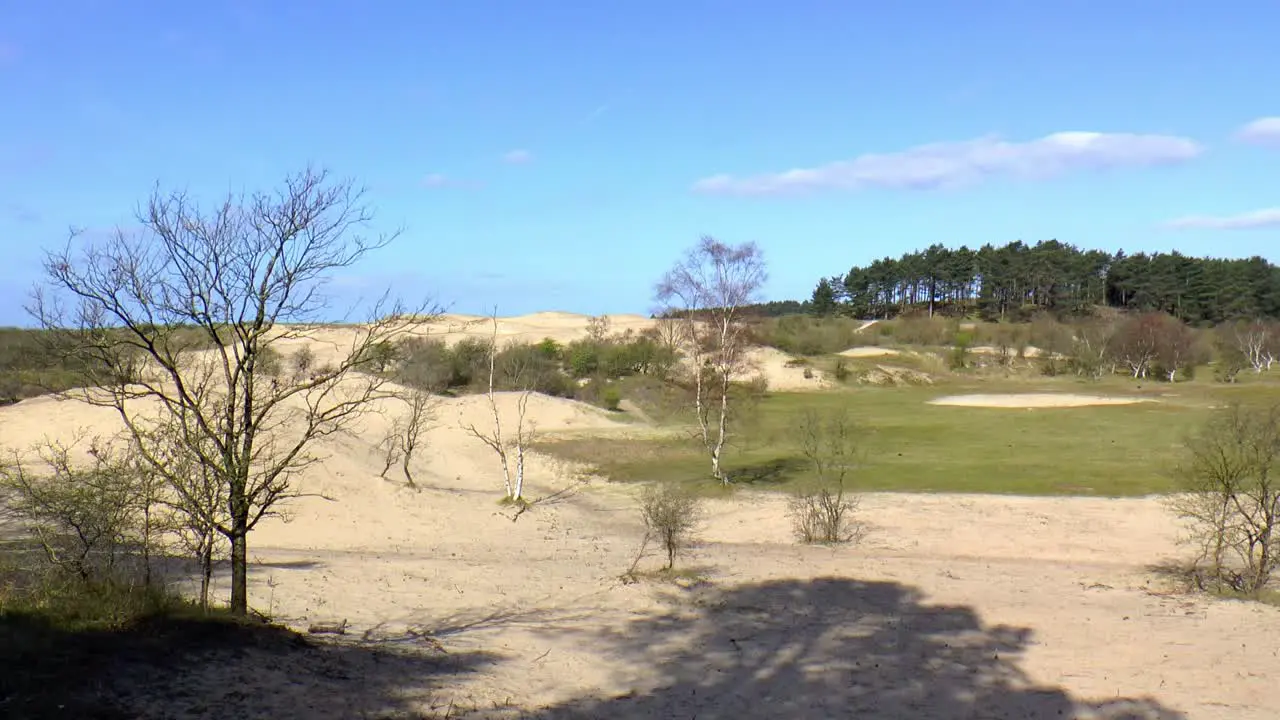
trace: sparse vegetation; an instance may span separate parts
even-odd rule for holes
[[[1195,578],[1202,588],[1254,596],[1266,590],[1280,561],[1280,402],[1261,406],[1233,405],[1215,416],[1187,442],[1185,460],[1180,469],[1183,494],[1173,496],[1171,504],[1175,512],[1190,525],[1190,540],[1198,549]]]
[[[791,500],[789,511],[797,539],[804,543],[838,544],[852,541],[861,536],[862,528],[854,517],[859,504],[856,497],[846,492],[846,479],[858,466],[858,431],[845,408],[822,414],[810,409],[804,412],[796,428],[800,449],[809,464],[815,486],[798,491]]]
[[[647,485],[641,490],[640,501],[641,516],[647,531],[646,542],[650,537],[659,544],[664,553],[666,561],[665,570],[670,571],[674,569],[677,556],[688,550],[695,538],[701,511],[700,501],[697,497],[677,484],[669,482],[659,482]]]

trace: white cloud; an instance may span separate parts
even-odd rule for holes
[[[1263,117],[1246,124],[1237,131],[1236,137],[1241,140],[1255,144],[1280,146],[1280,117]]]
[[[1220,216],[1189,216],[1169,221],[1166,226],[1179,229],[1203,229],[1236,230],[1269,228],[1280,227],[1280,207],[1257,210],[1236,215]]]
[[[524,164],[533,161],[533,155],[530,151],[522,149],[517,149],[508,152],[503,156],[503,160],[510,164]]]
[[[1187,138],[1167,135],[1062,132],[1025,142],[1011,142],[989,136],[966,141],[925,144],[894,153],[871,154],[816,167],[749,176],[716,175],[695,182],[694,190],[701,193],[756,196],[789,195],[830,189],[854,191],[872,188],[903,190],[928,190],[966,185],[997,177],[1044,179],[1068,172],[1163,165],[1184,162],[1201,155],[1201,145]]]

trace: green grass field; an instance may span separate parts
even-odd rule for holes
[[[1132,496],[1166,492],[1176,487],[1171,472],[1179,458],[1184,438],[1218,407],[1233,401],[1280,400],[1280,382],[1250,376],[1233,386],[1205,380],[1178,383],[1140,382],[1118,377],[1096,382],[1065,378],[979,378],[960,375],[926,387],[848,387],[820,393],[773,393],[762,400],[742,425],[724,460],[737,486],[788,489],[811,481],[794,430],[803,411],[846,408],[860,427],[864,464],[851,480],[859,489],[891,491],[939,491],[1047,495]],[[675,416],[667,423],[675,432],[661,439],[579,438],[546,441],[539,448],[558,456],[588,463],[613,481],[673,480],[715,492],[716,484],[709,479],[709,461],[692,434],[678,432],[688,418]],[[1158,401],[1133,405],[1035,409],[975,408],[929,405],[927,401],[947,394],[1049,392],[1144,396]]]

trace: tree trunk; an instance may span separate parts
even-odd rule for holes
[[[523,440],[520,440],[517,446],[517,453],[516,474],[513,492],[512,499],[518,501],[522,500],[523,494],[524,472],[524,466],[525,462]],[[520,421],[523,422],[523,417]]]
[[[723,371],[723,376],[720,389],[720,404],[716,442],[712,451],[713,475],[725,485],[729,485],[729,478],[724,474],[720,464],[720,460],[725,443],[727,430],[727,422],[730,386],[729,378],[730,368],[726,365]]]
[[[213,554],[214,534],[210,531],[201,541],[200,558],[202,572],[201,577],[200,603],[202,612],[207,613],[209,608],[209,596],[212,583],[213,563]]]
[[[152,588],[152,561],[151,556],[152,534],[152,523],[150,498],[148,497],[144,510],[143,546],[144,578],[144,586],[148,588]]]
[[[247,580],[247,518],[235,518],[233,526],[233,531],[229,538],[231,545],[231,591],[230,610],[232,614],[242,616],[247,615],[248,611]]]

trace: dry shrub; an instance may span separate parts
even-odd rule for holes
[[[1219,413],[1187,442],[1185,460],[1178,470],[1185,492],[1170,499],[1171,508],[1189,525],[1190,541],[1199,547],[1195,576],[1201,588],[1254,595],[1264,590],[1280,562],[1280,403],[1262,407],[1243,407],[1236,404]]]
[[[640,507],[643,521],[647,530],[646,543],[650,537],[660,543],[667,557],[666,570],[672,570],[678,555],[688,549],[694,540],[702,509],[699,499],[683,488],[673,483],[665,482],[646,486],[640,493]]]
[[[788,510],[796,537],[801,542],[807,544],[838,544],[856,541],[862,537],[862,526],[852,520],[859,506],[858,498],[846,497],[842,489],[833,490],[824,488],[819,490],[800,492],[790,500]]]
[[[823,414],[808,409],[795,427],[800,446],[818,484],[817,489],[801,491],[792,498],[788,509],[797,539],[806,544],[818,543],[833,544],[855,541],[861,537],[863,527],[853,518],[860,500],[846,492],[846,478],[859,465],[858,429],[845,409]]]
[[[958,325],[955,321],[940,317],[904,317],[898,319],[893,330],[893,336],[897,342],[907,345],[938,347],[950,345],[957,332]]]

